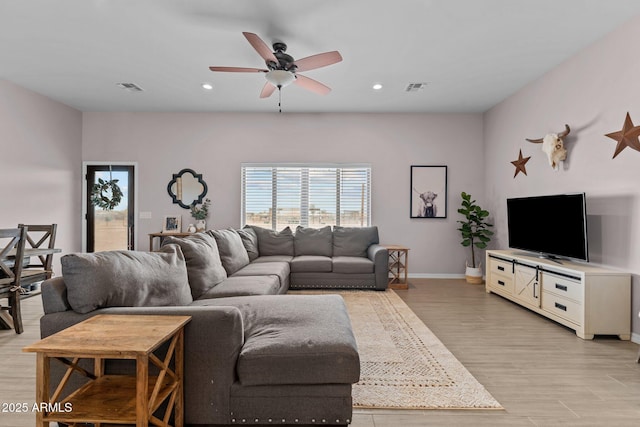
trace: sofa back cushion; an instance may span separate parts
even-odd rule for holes
[[[62,271],[67,289],[67,298],[73,310],[82,314],[105,307],[172,306],[189,305],[193,300],[189,284],[185,259],[179,245],[168,245],[161,248],[159,252],[116,251],[70,254],[61,257]]]
[[[225,230],[212,230],[208,231],[215,239],[217,244],[222,264],[227,273],[228,277],[240,269],[249,264],[249,258],[247,252],[237,231],[232,229],[227,229]]]
[[[252,226],[253,229],[258,237],[258,247],[260,256],[285,255],[294,256],[294,240],[292,231],[288,226],[280,232],[256,226]]]
[[[353,256],[366,257],[368,249],[370,245],[379,243],[378,231],[377,227],[348,227],[334,226],[333,233],[333,256]]]
[[[183,237],[166,236],[163,240],[163,245],[175,244],[180,246],[185,258],[189,283],[193,300],[197,299],[211,288],[220,283],[227,278],[227,274],[222,264],[216,242],[213,236],[206,233],[198,233]]]
[[[237,231],[241,238],[243,244],[248,255],[250,263],[259,257],[258,240],[257,234],[255,232],[250,226],[245,226],[244,228]]]
[[[333,235],[330,226],[323,227],[318,229],[298,226],[294,238],[294,246],[295,256],[299,256],[310,255],[331,257],[333,253]]]

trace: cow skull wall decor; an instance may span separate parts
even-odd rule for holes
[[[559,162],[566,160],[567,151],[564,147],[563,138],[567,136],[570,132],[570,128],[569,125],[565,124],[565,131],[558,134],[553,133],[547,134],[544,138],[536,139],[525,139],[528,141],[534,143],[542,143],[542,151],[547,155],[549,163],[555,171],[559,168]]]

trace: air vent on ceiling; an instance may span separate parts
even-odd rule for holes
[[[131,92],[140,92],[144,90],[141,87],[134,83],[117,83],[117,86],[123,89],[127,90]]]
[[[420,83],[409,83],[407,87],[405,89],[406,92],[417,92],[422,90],[427,86],[427,82],[422,82]]]

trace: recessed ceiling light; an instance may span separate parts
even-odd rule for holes
[[[381,90],[383,86],[381,85],[383,84],[377,83],[372,86],[372,88],[375,90]]]
[[[213,88],[213,85],[209,83],[204,83],[201,85],[203,89],[210,90],[214,89]]]

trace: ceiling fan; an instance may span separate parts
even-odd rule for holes
[[[267,81],[260,94],[260,98],[266,98],[272,95],[276,88],[280,89],[292,83],[317,94],[325,95],[332,91],[329,87],[317,81],[296,73],[300,71],[307,71],[334,64],[343,60],[340,53],[336,51],[322,53],[296,60],[291,56],[285,53],[287,49],[287,44],[278,41],[273,43],[273,52],[261,38],[254,33],[242,32],[245,37],[256,51],[265,61],[267,69],[254,68],[214,66],[209,67],[212,72],[243,72],[264,73]]]

